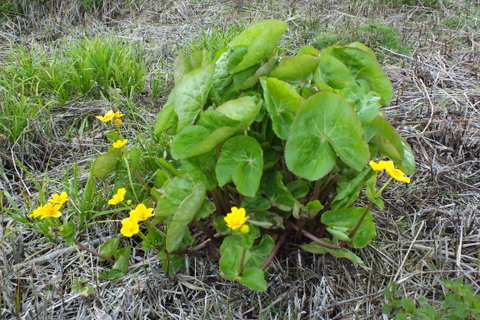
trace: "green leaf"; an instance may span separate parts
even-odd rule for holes
[[[334,57],[325,54],[321,54],[319,63],[316,71],[314,72],[313,79],[316,85],[320,91],[332,91],[335,89],[343,89],[347,87],[354,82],[354,79],[348,68],[338,59]]]
[[[394,128],[389,124],[387,120],[379,116],[377,116],[374,120],[367,125],[364,126],[365,134],[365,140],[375,147],[383,155],[388,157],[404,172],[409,175],[412,175],[415,171],[415,162],[412,150],[408,144]]]
[[[184,128],[184,127],[193,123],[204,104],[208,96],[212,83],[213,75],[215,68],[215,64],[211,64],[204,67],[196,69],[184,75],[174,88],[175,92],[174,101],[174,110],[178,117],[177,132]]]
[[[215,176],[215,171],[216,161],[215,154],[213,151],[204,154],[186,159],[181,160],[182,166],[185,171],[190,173],[195,176],[198,180],[202,181],[208,191],[213,190],[217,186],[217,182]]]
[[[241,90],[245,90],[250,88],[254,86],[258,81],[260,77],[266,76],[270,74],[277,64],[278,60],[278,56],[274,55],[274,56],[270,58],[267,62],[262,64],[258,67],[254,73],[247,77],[246,78],[246,74],[242,77],[237,78],[236,76],[234,79],[235,83],[235,87]],[[235,74],[238,75],[243,72]],[[256,68],[255,66],[251,68]],[[246,71],[251,69],[247,69]]]
[[[245,269],[242,275],[238,279],[238,281],[250,289],[258,291],[266,291],[267,289],[267,283],[264,276],[264,271],[257,268],[248,268],[246,269]]]
[[[206,110],[201,113],[197,124],[210,130],[211,132],[219,128],[227,126],[230,127],[236,127],[241,128],[240,121],[235,120],[222,113],[215,110]]]
[[[166,251],[171,252],[177,250],[181,244],[189,224],[193,219],[196,213],[202,205],[205,197],[206,190],[204,184],[200,181],[196,180],[193,176],[187,174],[181,177],[178,177],[172,180],[179,179],[186,180],[186,182],[181,182],[182,185],[188,185],[188,191],[182,189],[183,193],[189,193],[180,203],[174,214],[172,222],[168,225],[166,241]],[[169,194],[172,190],[168,190]]]
[[[332,201],[331,206],[332,209],[335,210],[348,207],[356,201],[362,188],[366,185],[368,180],[376,174],[369,166],[366,169],[352,177],[351,175],[342,175],[341,180],[338,181],[336,192],[336,195]]]
[[[307,54],[301,54],[290,58],[286,58],[281,60],[279,66],[271,72],[270,76],[284,81],[291,82],[303,82],[310,76],[311,76],[316,69],[320,59],[318,56],[314,56]]]
[[[305,206],[305,212],[308,218],[311,219],[315,218],[317,215],[324,207],[320,202],[319,200],[309,201]]]
[[[128,273],[128,268],[130,264],[129,259],[130,261],[131,250],[130,246],[128,246],[115,251],[114,257],[115,255],[115,263],[112,267],[112,269],[118,270],[124,274]]]
[[[385,105],[389,105],[393,94],[393,89],[390,80],[384,73],[381,67],[376,60],[370,53],[355,47],[350,47],[330,46],[321,51],[321,55],[328,55],[334,57],[342,62],[347,68],[357,81],[362,80],[367,82],[374,91],[378,92],[381,96],[380,104]]]
[[[113,148],[105,154],[98,156],[95,160],[92,166],[91,172],[94,177],[101,178],[107,175],[117,167],[118,161],[122,155],[122,150]]]
[[[265,20],[254,24],[246,29],[234,38],[228,45],[234,48],[241,47],[246,47],[247,51],[243,55],[241,61],[233,68],[232,73],[237,73],[255,65],[262,61],[263,59],[272,55],[276,48],[277,43],[286,30],[288,25],[284,22],[276,20]]]
[[[111,269],[111,270],[101,272],[97,275],[101,278],[107,280],[113,280],[118,279],[124,276],[125,274],[125,273],[119,270],[115,269]]]
[[[292,124],[286,146],[285,155],[287,165],[292,172],[301,177],[310,180],[318,180],[330,172],[336,164],[337,154],[344,163],[358,171],[362,170],[370,158],[368,147],[363,138],[363,131],[361,123],[351,105],[341,96],[331,93],[318,93],[308,99],[298,110]]]
[[[233,127],[222,127],[211,132],[207,129],[198,125],[191,125],[183,128],[175,137],[171,146],[171,154],[174,159],[184,159],[204,154],[214,149],[219,144],[237,132],[239,128]]]
[[[156,122],[154,129],[155,136],[160,136],[164,132],[171,128],[175,128],[178,118],[174,110],[174,104],[167,101],[167,103],[158,114]],[[169,97],[169,99],[171,96],[173,101],[173,89]]]
[[[380,196],[377,196],[376,193],[377,192],[376,187],[377,175],[375,174],[367,181],[366,185],[367,185],[366,191],[365,193],[368,199],[380,209],[383,210],[384,208],[384,203],[382,199],[380,199]]]
[[[320,244],[315,242],[310,243],[299,246],[304,250],[311,253],[316,254],[324,254],[328,253],[338,258],[345,258],[357,264],[361,265],[365,265],[361,258],[360,258],[352,252],[346,248],[334,249],[326,247]]]
[[[180,55],[175,59],[173,68],[174,70],[174,74],[175,84],[179,83],[182,78],[187,74],[192,71],[196,69],[204,67],[212,63],[212,58],[210,52],[207,50],[194,51],[190,56],[184,56]]]
[[[247,128],[254,121],[258,114],[260,110],[261,105],[259,99],[253,96],[247,96],[228,101],[221,105],[214,110],[225,115],[229,118],[239,122],[242,128]]]
[[[324,212],[321,217],[321,222],[330,227],[346,227],[349,231],[353,230],[365,210],[364,208],[348,208],[337,210]],[[369,211],[357,231],[352,240],[352,244],[354,248],[364,248],[376,235],[376,231],[371,212]]]
[[[264,92],[265,106],[269,114],[272,121],[273,130],[278,137],[285,140],[288,138],[288,134],[296,112],[297,110],[304,100],[298,93],[296,89],[289,84],[283,81],[274,78],[262,77],[260,80]]]
[[[301,199],[305,197],[308,193],[310,191],[310,187],[308,183],[304,180],[298,179],[299,180],[295,180],[288,182],[287,187],[295,198],[297,199]]]
[[[329,232],[329,233],[333,235],[335,239],[340,240],[346,241],[350,241],[352,240],[347,234],[348,228],[338,227],[329,227],[325,229]]]
[[[118,246],[120,242],[120,238],[112,238],[103,243],[99,248],[99,253],[107,257],[112,257],[117,250]],[[100,258],[97,260],[101,261],[105,261],[104,259]]]
[[[228,73],[232,74],[236,66],[241,62],[248,51],[248,47],[246,46],[236,46],[238,47],[234,48],[231,54],[228,58],[227,65],[227,69]],[[248,69],[250,67],[248,67],[244,69]]]
[[[273,206],[283,211],[291,211],[295,206],[298,202],[287,187],[283,184],[283,177],[280,171],[268,171],[263,175],[262,180],[262,191],[267,195]]]
[[[73,241],[76,231],[76,226],[74,222],[75,221],[69,221],[69,222],[60,227],[60,234],[65,240],[68,245],[72,246],[74,245],[74,241]]]
[[[305,54],[307,54],[313,56],[317,56],[319,55],[319,51],[315,48],[309,45],[303,47],[298,51],[298,55]]]
[[[363,44],[359,42],[353,42],[344,46],[346,47],[350,47],[359,49],[366,52],[372,56],[376,61],[377,59],[376,55],[372,49]]]
[[[258,194],[254,197],[244,197],[241,203],[241,207],[245,209],[248,212],[255,210],[256,211],[268,210],[271,206],[270,201]]]
[[[244,249],[241,244],[241,238],[237,236],[228,236],[224,238],[222,243],[220,247],[220,253],[219,268],[223,277],[229,280],[234,280],[238,277],[240,268],[240,261],[243,249]]]
[[[216,176],[220,187],[233,180],[239,192],[244,195],[254,197],[258,189],[263,170],[263,152],[259,144],[254,138],[246,136],[239,136],[228,139],[223,145],[216,167]]]
[[[233,53],[233,49],[226,49],[220,56],[215,63],[216,67],[214,72],[212,85],[219,94],[223,92],[223,91],[230,83],[232,79],[232,74],[229,72],[228,65],[229,60]]]

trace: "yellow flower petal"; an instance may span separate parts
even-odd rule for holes
[[[410,183],[410,178],[407,177],[400,169],[392,168],[386,168],[386,172],[394,179],[398,181],[403,182]]]
[[[128,141],[128,139],[123,139],[125,140],[119,140],[115,141],[112,145],[113,147],[119,149],[125,146]]]
[[[131,237],[135,234],[139,232],[139,227],[138,222],[130,218],[126,218],[121,221],[122,227],[120,231],[123,235],[127,237]]]
[[[144,221],[151,217],[152,217],[156,214],[153,213],[154,208],[148,208],[143,204],[139,204],[135,209],[130,211],[130,217],[132,220],[139,221]]]
[[[117,119],[114,120],[115,127],[116,126],[118,127],[121,126],[123,122],[122,121],[122,120],[117,118]]]
[[[114,118],[118,119],[124,116],[124,114],[123,114],[118,111],[114,113]]]
[[[50,217],[52,217],[56,218],[60,216],[61,216],[62,213],[59,211],[62,205],[61,204],[57,204],[47,203],[47,204],[40,208],[40,218],[43,219]]]
[[[50,199],[49,202],[55,204],[62,204],[68,201],[69,200],[68,196],[66,192],[62,192],[59,196],[59,194],[52,194]]]
[[[249,216],[246,216],[246,212],[244,208],[231,207],[231,211],[233,212],[227,214],[227,215],[224,219],[228,228],[235,229],[240,228],[249,218]]]
[[[108,204],[113,205],[115,205],[123,201],[126,193],[126,189],[124,188],[120,188],[116,191],[118,192],[114,195],[112,197],[108,202]]]
[[[103,122],[108,122],[114,119],[115,117],[115,113],[111,110],[110,110],[103,116],[97,116],[96,118]]]

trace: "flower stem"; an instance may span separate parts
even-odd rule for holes
[[[80,242],[76,239],[73,239],[74,243],[80,247],[81,248],[96,256],[101,258],[107,261],[112,264],[115,264],[115,260],[114,260],[99,253],[87,247]]]
[[[383,191],[393,179],[391,176],[388,181],[374,194],[375,199],[376,198],[380,197]]]
[[[292,229],[287,229],[283,234],[280,239],[276,243],[274,248],[265,262],[260,268],[260,270],[265,270],[271,263],[275,257],[278,252],[280,248],[283,244],[287,238],[290,233],[290,230]]]
[[[348,236],[351,240],[354,237],[360,226],[364,220],[369,211],[373,205],[372,201],[371,203],[370,201],[369,204],[365,208],[360,218],[355,226],[349,234]],[[339,244],[340,247],[344,247],[345,246],[347,242],[345,241],[341,241]]]
[[[217,242],[217,240],[209,229],[202,224],[198,221],[197,217],[194,217],[193,220],[194,224],[210,239],[214,242]]]
[[[239,272],[240,276],[242,276],[244,271],[244,265],[246,253],[246,250],[248,249],[244,248],[242,250],[242,254],[240,260]]]
[[[334,249],[337,249],[342,248],[339,245],[331,243],[317,237],[304,229],[300,230],[300,227],[289,221],[287,221],[288,226],[289,226],[295,230],[297,231],[301,231],[302,234],[312,240],[326,247]]]

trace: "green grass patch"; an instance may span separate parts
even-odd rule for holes
[[[335,31],[330,30],[322,32],[314,38],[313,45],[321,49],[333,45],[344,45],[356,41],[362,42],[368,46],[374,48],[384,47],[396,52],[404,54],[410,53],[409,48],[403,43],[401,34],[393,28],[381,23],[375,22],[359,27],[353,27],[345,29],[333,30]]]

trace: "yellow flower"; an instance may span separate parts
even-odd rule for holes
[[[120,188],[116,191],[118,192],[114,195],[112,197],[108,202],[108,204],[112,205],[116,205],[124,200],[125,195],[126,193],[126,189],[124,188]]]
[[[385,170],[391,177],[398,181],[409,183],[410,183],[410,178],[409,178],[399,169],[395,169],[393,161],[383,161],[383,160],[376,163],[374,161],[370,161],[369,163],[373,170],[377,171],[381,171]]]
[[[55,204],[62,204],[68,201],[69,200],[68,196],[66,192],[62,192],[59,196],[59,194],[52,194],[50,199],[49,202]]]
[[[240,227],[240,231],[242,234],[246,234],[249,233],[250,229],[248,225],[245,224]]]
[[[232,228],[230,229],[235,229],[239,228],[248,220],[249,216],[246,216],[246,212],[244,208],[231,207],[231,211],[233,212],[227,214],[227,215],[224,219],[226,223],[227,227]]]
[[[115,120],[114,118],[114,123],[117,127],[121,126],[123,122],[122,121],[121,119],[116,118]]]
[[[139,221],[144,221],[148,219],[150,217],[152,217],[156,214],[153,214],[153,208],[148,208],[143,204],[139,204],[135,209],[130,211],[130,217],[132,220]]]
[[[61,216],[61,212],[59,211],[62,205],[61,204],[57,204],[47,203],[46,205],[36,208],[30,215],[31,218],[40,217],[40,219],[46,219],[44,218],[52,217],[56,218],[60,216]]]
[[[119,149],[125,146],[128,141],[128,139],[123,139],[125,140],[118,140],[113,143],[113,147]]]
[[[396,169],[393,167],[387,167],[385,170],[391,177],[398,181],[403,182],[410,183],[410,178],[406,176],[405,175],[400,169]]]
[[[29,217],[34,218],[38,217],[42,215],[42,211],[43,207],[41,206],[37,208],[33,210],[33,211],[29,216]]]
[[[123,235],[127,237],[131,237],[135,234],[139,232],[139,226],[136,220],[134,220],[131,218],[126,218],[121,221],[122,227],[120,231]]]
[[[123,114],[118,111],[114,113],[114,118],[117,119],[118,119],[124,116],[124,114]]]
[[[96,118],[103,122],[108,122],[114,119],[116,113],[115,113],[111,110],[110,110],[103,116],[97,116]]]

